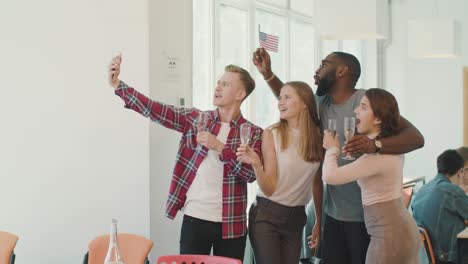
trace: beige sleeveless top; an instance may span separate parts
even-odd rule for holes
[[[297,129],[290,129],[290,140],[288,148],[281,152],[280,144],[280,140],[277,129],[273,129],[272,133],[273,135],[277,160],[277,168],[278,178],[277,187],[272,196],[268,197],[259,189],[258,192],[258,196],[264,197],[283,205],[290,206],[295,206],[306,205],[310,200],[312,196],[312,189],[313,179],[320,165],[320,162],[309,162],[304,160],[298,153],[298,147],[300,131]]]

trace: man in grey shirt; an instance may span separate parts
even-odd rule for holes
[[[337,120],[337,130],[340,140],[340,144],[344,147],[341,155],[357,155],[366,153],[403,154],[422,147],[424,143],[424,139],[420,132],[409,122],[401,116],[400,121],[400,131],[397,135],[380,139],[370,139],[364,135],[355,135],[344,145],[344,117],[354,117],[354,111],[358,106],[365,93],[365,89],[356,89],[355,86],[360,76],[361,70],[359,61],[353,55],[342,52],[333,52],[324,59],[314,75],[315,82],[317,86],[316,97],[322,128],[327,128],[327,120],[331,118]],[[322,256],[325,264],[364,263],[369,242],[369,236],[365,227],[360,189],[356,182],[335,186],[327,186],[325,202],[323,231],[323,235],[318,234],[323,242],[322,249]],[[277,97],[284,83],[271,71],[271,60],[267,50],[260,48],[253,53],[253,62]],[[353,161],[339,159],[341,166]],[[315,225],[321,225],[321,217],[317,216]],[[317,241],[312,241],[313,246],[317,246]],[[317,238],[317,234],[313,234],[313,239]]]

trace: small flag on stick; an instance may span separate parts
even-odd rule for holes
[[[269,51],[274,52],[278,52],[278,48],[279,38],[278,36],[271,35],[264,32],[260,31],[260,24],[259,26],[259,39],[260,47],[262,47]]]

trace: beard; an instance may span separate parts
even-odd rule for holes
[[[316,94],[318,96],[322,96],[327,94],[330,89],[334,84],[336,80],[331,73],[330,73],[322,79],[320,79],[317,87]]]

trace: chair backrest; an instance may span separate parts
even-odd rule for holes
[[[7,264],[11,263],[10,260],[14,261],[14,257],[13,251],[15,247],[18,240],[18,237],[15,235],[7,232],[1,231],[0,232],[0,264]]]
[[[126,264],[144,264],[151,249],[153,245],[152,241],[144,237],[138,235],[121,233],[122,234],[118,234],[118,242],[121,254]],[[88,264],[100,264],[104,263],[105,256],[106,256],[109,245],[109,235],[103,235],[96,238],[89,243],[88,248]]]
[[[429,259],[431,264],[435,264],[435,256],[434,252],[429,235],[426,230],[426,229],[420,226],[418,226],[421,240],[423,247],[424,245],[425,252]]]
[[[157,261],[157,264],[242,264],[241,260],[230,258],[217,256],[203,255],[167,255],[165,256],[160,256]]]
[[[406,209],[408,209],[412,198],[413,192],[413,186],[407,186],[409,187],[404,187],[402,193],[402,200]]]

